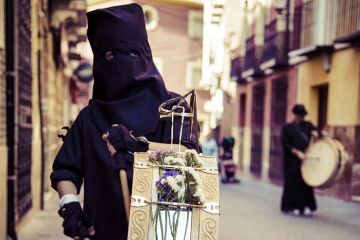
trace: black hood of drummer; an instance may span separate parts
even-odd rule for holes
[[[154,64],[145,26],[144,12],[140,5],[136,4],[130,4],[95,10],[87,13],[88,23],[88,28],[87,35],[94,55],[93,70],[94,79],[93,98],[107,102],[111,102],[123,99],[132,94],[147,81],[152,80],[163,83],[162,79]]]

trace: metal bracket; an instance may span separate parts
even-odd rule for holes
[[[136,161],[134,165],[135,168],[141,168],[142,169],[151,168],[151,165],[149,165],[145,162],[140,162]]]
[[[208,213],[220,215],[220,210],[218,209],[220,206],[219,202],[207,202],[209,203],[205,203],[204,206],[203,210]]]
[[[216,167],[202,167],[201,170],[203,172],[211,174],[218,174],[218,168]]]
[[[138,195],[132,195],[131,198],[133,200],[135,200],[131,202],[131,206],[138,207],[143,207],[149,205],[151,202],[144,197],[142,197]]]

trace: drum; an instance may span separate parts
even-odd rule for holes
[[[302,163],[301,170],[302,176],[306,184],[313,187],[322,188],[326,188],[332,186],[341,175],[342,170],[343,171],[345,163],[348,159],[348,158],[343,145],[339,141],[332,139],[328,137],[321,137],[308,147],[308,148],[305,152],[305,158]]]

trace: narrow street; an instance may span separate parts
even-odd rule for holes
[[[319,210],[311,217],[306,217],[290,216],[282,214],[279,210],[279,201],[281,194],[281,187],[276,186],[250,179],[241,179],[241,184],[235,185],[226,185],[222,184],[220,187],[221,195],[221,210],[219,239],[224,240],[260,240],[264,239],[273,240],[305,240],[309,239],[314,240],[358,240],[360,235],[360,204],[344,201],[322,196],[317,196]],[[53,240],[70,239],[63,236],[61,225],[62,219],[57,215],[58,203],[57,195],[56,194],[47,202],[46,209],[38,213],[19,233],[19,240]]]

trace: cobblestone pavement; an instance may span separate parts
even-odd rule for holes
[[[279,210],[279,203],[282,189],[280,187],[250,179],[241,179],[241,184],[220,184],[221,204],[220,229],[219,236],[220,240],[328,240],[360,240],[360,204],[348,202],[322,196],[317,196],[318,207],[319,209],[311,218],[307,217],[300,217],[284,215]],[[19,240],[63,240],[70,239],[63,236],[61,225],[62,219],[57,215],[58,203],[58,199],[55,193],[54,197],[49,200],[46,205],[46,209],[37,213],[21,230],[18,234]]]

